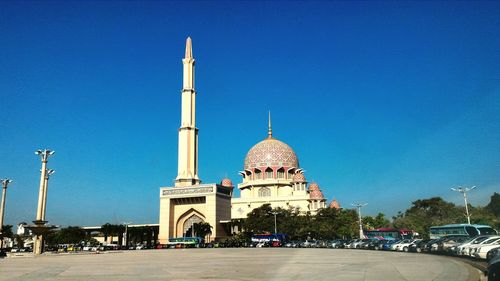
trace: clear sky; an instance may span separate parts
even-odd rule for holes
[[[59,1],[0,1],[0,177],[15,180],[8,189],[5,224],[35,220],[41,159],[33,151],[46,148],[57,151],[47,166],[57,171],[50,179],[46,218],[55,225],[100,225],[106,222],[158,223],[159,188],[172,185],[177,172],[177,131],[180,124],[180,96],[185,38],[191,35],[196,63],[197,124],[200,129],[200,176],[204,183],[219,182],[226,174],[235,183],[242,182],[237,172],[242,169],[245,155],[252,146],[266,137],[268,109],[272,111],[274,136],[294,148],[308,181],[316,181],[329,201],[335,197],[344,208],[355,202],[367,202],[364,213],[393,215],[408,208],[413,200],[438,196],[463,205],[461,195],[450,191],[450,187],[478,185],[470,196],[472,205],[485,205],[494,191],[500,191],[500,2],[435,2],[361,2],[265,2]]]

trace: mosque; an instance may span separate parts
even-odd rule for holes
[[[340,208],[339,204],[335,199],[327,206],[326,200],[317,183],[308,183],[304,175],[304,171],[299,165],[299,159],[291,147],[273,136],[270,113],[269,116],[267,137],[252,147],[245,157],[243,170],[238,173],[242,176],[242,181],[237,187],[240,191],[240,198],[233,197],[234,186],[230,179],[224,178],[221,183],[203,184],[198,175],[198,130],[196,126],[195,105],[196,93],[194,85],[195,63],[192,50],[192,39],[187,37],[185,55],[183,61],[183,88],[181,92],[181,125],[179,129],[178,150],[178,173],[173,187],[160,187],[159,242],[166,245],[169,238],[189,236],[189,231],[194,223],[207,222],[212,226],[212,234],[208,240],[218,240],[231,234],[224,225],[232,220],[246,218],[248,213],[264,204],[269,204],[274,208],[279,207],[287,209],[295,209],[304,214],[309,213],[314,214],[323,207]]]

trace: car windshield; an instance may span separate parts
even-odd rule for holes
[[[482,242],[481,244],[490,244],[500,239],[499,237],[494,237],[496,238],[490,238]]]
[[[490,237],[479,237],[481,238],[477,238],[473,243],[474,244],[478,244],[484,241]]]
[[[479,231],[481,235],[493,235],[497,234],[495,230],[489,227],[481,227],[483,228],[478,228]]]

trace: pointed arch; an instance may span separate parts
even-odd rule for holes
[[[194,215],[198,217],[203,221],[207,220],[206,219],[205,215],[193,208],[190,208],[190,209],[183,213],[177,220],[175,227],[174,234],[175,232],[175,237],[182,237],[184,233],[184,223]]]

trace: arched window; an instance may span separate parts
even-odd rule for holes
[[[267,168],[266,171],[266,179],[272,179],[273,177],[273,170],[271,168]]]
[[[254,179],[262,179],[262,173],[259,169],[255,169],[254,175]]]
[[[285,173],[283,168],[281,168],[277,170],[277,178],[280,179],[284,179],[285,177]]]
[[[271,196],[271,191],[270,189],[266,187],[263,187],[259,189],[258,193],[259,197],[266,197]]]

